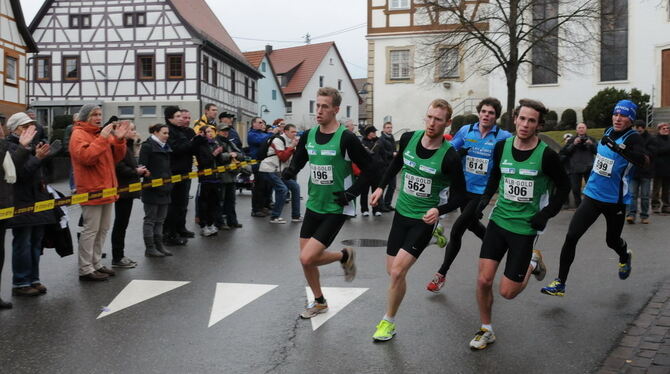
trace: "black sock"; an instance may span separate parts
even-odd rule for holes
[[[349,253],[344,249],[341,250],[342,255],[343,255],[341,260],[340,261],[341,263],[345,263],[348,259],[349,257]]]
[[[315,301],[320,304],[324,304],[325,303],[325,299],[322,294],[322,296],[318,297],[315,297]]]

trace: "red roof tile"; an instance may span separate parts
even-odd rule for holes
[[[263,49],[262,51],[244,52],[243,53],[244,56],[251,65],[258,69],[266,53]]]
[[[335,45],[333,41],[324,43],[312,44],[295,47],[273,50],[270,56],[270,58],[277,74],[280,75],[297,68],[292,78],[283,90],[286,95],[297,94],[301,94],[318,67],[331,47]]]

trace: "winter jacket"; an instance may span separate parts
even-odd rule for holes
[[[13,144],[10,144],[6,139],[0,139],[0,164],[2,163],[8,151],[18,173],[18,169],[22,168],[30,156],[30,151],[22,146],[17,147]],[[14,206],[14,185],[6,182],[4,169],[0,166],[0,209],[7,208]]]
[[[654,170],[654,157],[652,149],[653,145],[651,144],[654,137],[646,131],[640,134],[643,140],[644,144],[644,148],[648,155],[650,159],[650,164],[648,168],[635,168],[634,172],[633,177],[637,179],[646,178],[653,178]]]
[[[139,164],[143,165],[150,171],[151,175],[143,178],[143,183],[150,183],[153,179],[166,178],[170,179],[171,175],[170,156],[171,150],[169,145],[162,146],[150,136],[142,145],[140,149]],[[142,202],[147,204],[166,205],[171,202],[171,197],[172,183],[164,183],[162,186],[143,189],[141,198]]]
[[[382,132],[380,138],[383,143],[382,152],[382,156],[384,161],[386,165],[390,164],[394,156],[393,155],[396,150],[396,146],[394,136]]]
[[[74,128],[70,139],[69,148],[76,186],[77,193],[83,193],[99,191],[105,189],[118,187],[118,181],[116,177],[116,164],[126,156],[126,144],[124,139],[118,139],[111,134],[106,139],[99,135],[101,128],[86,122],[77,122]],[[96,199],[80,204],[83,205],[102,205],[112,203],[118,199],[118,194],[109,197]]]
[[[194,134],[198,134],[200,130],[201,127],[206,125],[210,125],[216,128],[216,122],[214,121],[210,121],[207,117],[206,115],[202,115],[202,116],[199,120],[195,122],[193,129],[194,130]]]
[[[227,167],[234,163],[238,163],[244,160],[245,156],[238,146],[231,140],[218,135],[216,138],[219,143],[223,148],[223,151],[221,155],[222,160],[224,163],[223,165]],[[223,184],[224,183],[235,183],[235,178],[239,172],[239,168],[234,170],[227,171],[218,174]],[[237,158],[233,160],[230,154],[232,152],[237,153]]]
[[[654,177],[670,177],[670,136],[666,135],[656,135],[650,142],[650,148],[653,154],[654,160]]]
[[[137,172],[138,163],[134,153],[134,140],[128,139],[126,144],[127,148],[126,154],[124,158],[116,164],[116,171],[118,182],[120,187],[124,187],[134,183],[140,182],[140,178]],[[134,192],[126,193],[120,195],[120,199],[132,199],[139,198],[141,193],[139,190]]]
[[[178,126],[168,123],[169,133],[169,137],[167,143],[172,151],[170,163],[173,174],[186,174],[192,171],[193,157],[191,150],[191,142],[190,142],[194,135],[193,129]]]
[[[17,182],[13,185],[14,193],[14,207],[19,208],[33,206],[35,202],[52,199],[46,190],[42,168],[42,161],[36,157],[31,153],[21,167],[17,167]],[[42,212],[21,214],[14,217],[9,220],[7,226],[9,228],[36,226],[50,224],[56,222],[56,217],[53,210],[47,210]],[[8,139],[10,150],[12,152],[19,152],[18,148],[23,148],[19,143],[19,138],[15,135],[10,135]]]
[[[597,148],[597,141],[592,137],[588,136],[584,136],[582,141],[576,145],[574,142],[580,136],[575,136],[568,140],[565,146],[560,151],[561,155],[567,158],[568,162],[568,173],[585,173],[591,170],[593,165]],[[586,140],[590,140],[593,144],[585,144]]]
[[[286,169],[290,164],[295,148],[290,146],[291,142],[289,138],[282,134],[272,140],[272,144],[268,148],[268,154],[261,162],[259,169],[260,172],[266,172],[270,173],[275,172],[280,172]]]
[[[209,139],[203,136],[197,135],[192,140],[192,151],[196,158],[198,166],[198,170],[201,171],[207,169],[213,169],[212,175],[203,175],[199,176],[199,183],[220,183],[222,182],[215,169],[219,166],[221,166],[225,164],[221,153],[215,156],[211,153],[217,148],[222,145],[215,139]]]
[[[249,146],[249,156],[257,160],[259,156],[257,153],[262,144],[269,138],[274,134],[263,132],[262,130],[251,129],[248,133],[247,141]]]

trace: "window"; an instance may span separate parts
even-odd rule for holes
[[[218,64],[216,61],[212,61],[212,79],[211,84],[215,86],[218,86]]]
[[[132,106],[119,106],[118,109],[118,113],[119,117],[133,117],[134,115],[134,107]]]
[[[141,27],[146,26],[146,13],[142,12],[132,12],[128,13],[123,13],[123,27]]]
[[[339,92],[340,91],[342,91],[342,80],[340,79],[338,79],[338,84],[337,84]]]
[[[310,100],[309,105],[309,113],[311,114],[315,113],[314,112],[315,101],[314,100]]]
[[[231,69],[231,91],[234,95],[236,92],[236,74],[235,70]]]
[[[62,61],[63,71],[63,80],[80,80],[80,61],[79,56],[72,56],[68,57],[64,56]]]
[[[346,106],[346,117],[349,118],[351,117],[351,113],[352,107],[350,106]]]
[[[392,10],[409,9],[410,5],[409,0],[391,0],[390,3],[390,9]]]
[[[261,72],[266,72],[266,64],[267,63],[263,62],[261,64]]]
[[[137,60],[137,75],[138,79],[143,80],[151,80],[155,79],[155,55],[138,55]]]
[[[245,98],[249,98],[249,81],[248,77],[245,77],[244,80],[244,96]]]
[[[251,100],[255,102],[256,100],[255,96],[256,94],[256,85],[255,81],[251,81]]]
[[[277,100],[277,90],[272,90],[272,100],[275,101]]]
[[[76,14],[69,16],[69,29],[86,29],[91,28],[91,14]]]
[[[286,107],[286,112],[287,114],[291,114],[292,112],[292,102],[290,101],[288,101]]]
[[[600,61],[601,77],[601,81],[615,81],[627,79],[628,59],[628,0],[601,0],[601,57]]]
[[[205,82],[209,82],[209,58],[205,56],[203,57],[202,68],[202,81]]]
[[[5,76],[4,80],[6,84],[16,85],[18,82],[18,58],[6,55],[5,56]]]
[[[146,117],[155,117],[156,115],[156,107],[154,106],[140,106],[141,116]]]
[[[35,60],[35,69],[34,76],[37,81],[47,81],[51,80],[51,57],[37,57]]]
[[[558,0],[540,0],[533,3],[533,19],[535,38],[543,38],[543,40],[536,42],[531,51],[533,64],[532,69],[532,84],[553,84],[558,82]]]
[[[184,79],[184,54],[169,54],[165,57],[167,57],[167,79]]]
[[[324,87],[324,76],[319,76],[319,87]]]
[[[410,49],[399,49],[397,50],[391,50],[389,54],[390,60],[390,70],[389,74],[390,80],[411,80],[410,69]]]
[[[439,47],[438,50],[438,57],[439,61],[437,65],[438,71],[438,79],[459,78],[460,76],[460,53],[458,47]]]

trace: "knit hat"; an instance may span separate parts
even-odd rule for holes
[[[7,123],[7,127],[11,133],[13,132],[20,126],[36,122],[31,119],[28,115],[23,112],[18,112],[13,115],[8,119]]]
[[[363,131],[363,135],[366,136],[370,133],[373,132],[377,132],[378,130],[373,126],[367,126]]]
[[[87,122],[90,115],[92,111],[97,109],[101,110],[100,106],[99,106],[95,104],[85,104],[80,108],[79,113],[79,121],[83,122]]]
[[[632,122],[636,120],[637,110],[638,108],[636,104],[629,100],[620,100],[615,106],[613,111],[613,115],[619,114],[628,117],[630,120]]]
[[[168,106],[164,108],[165,122],[167,124],[171,123],[168,120],[173,118],[175,114],[176,113],[180,111],[180,108],[176,106]]]

